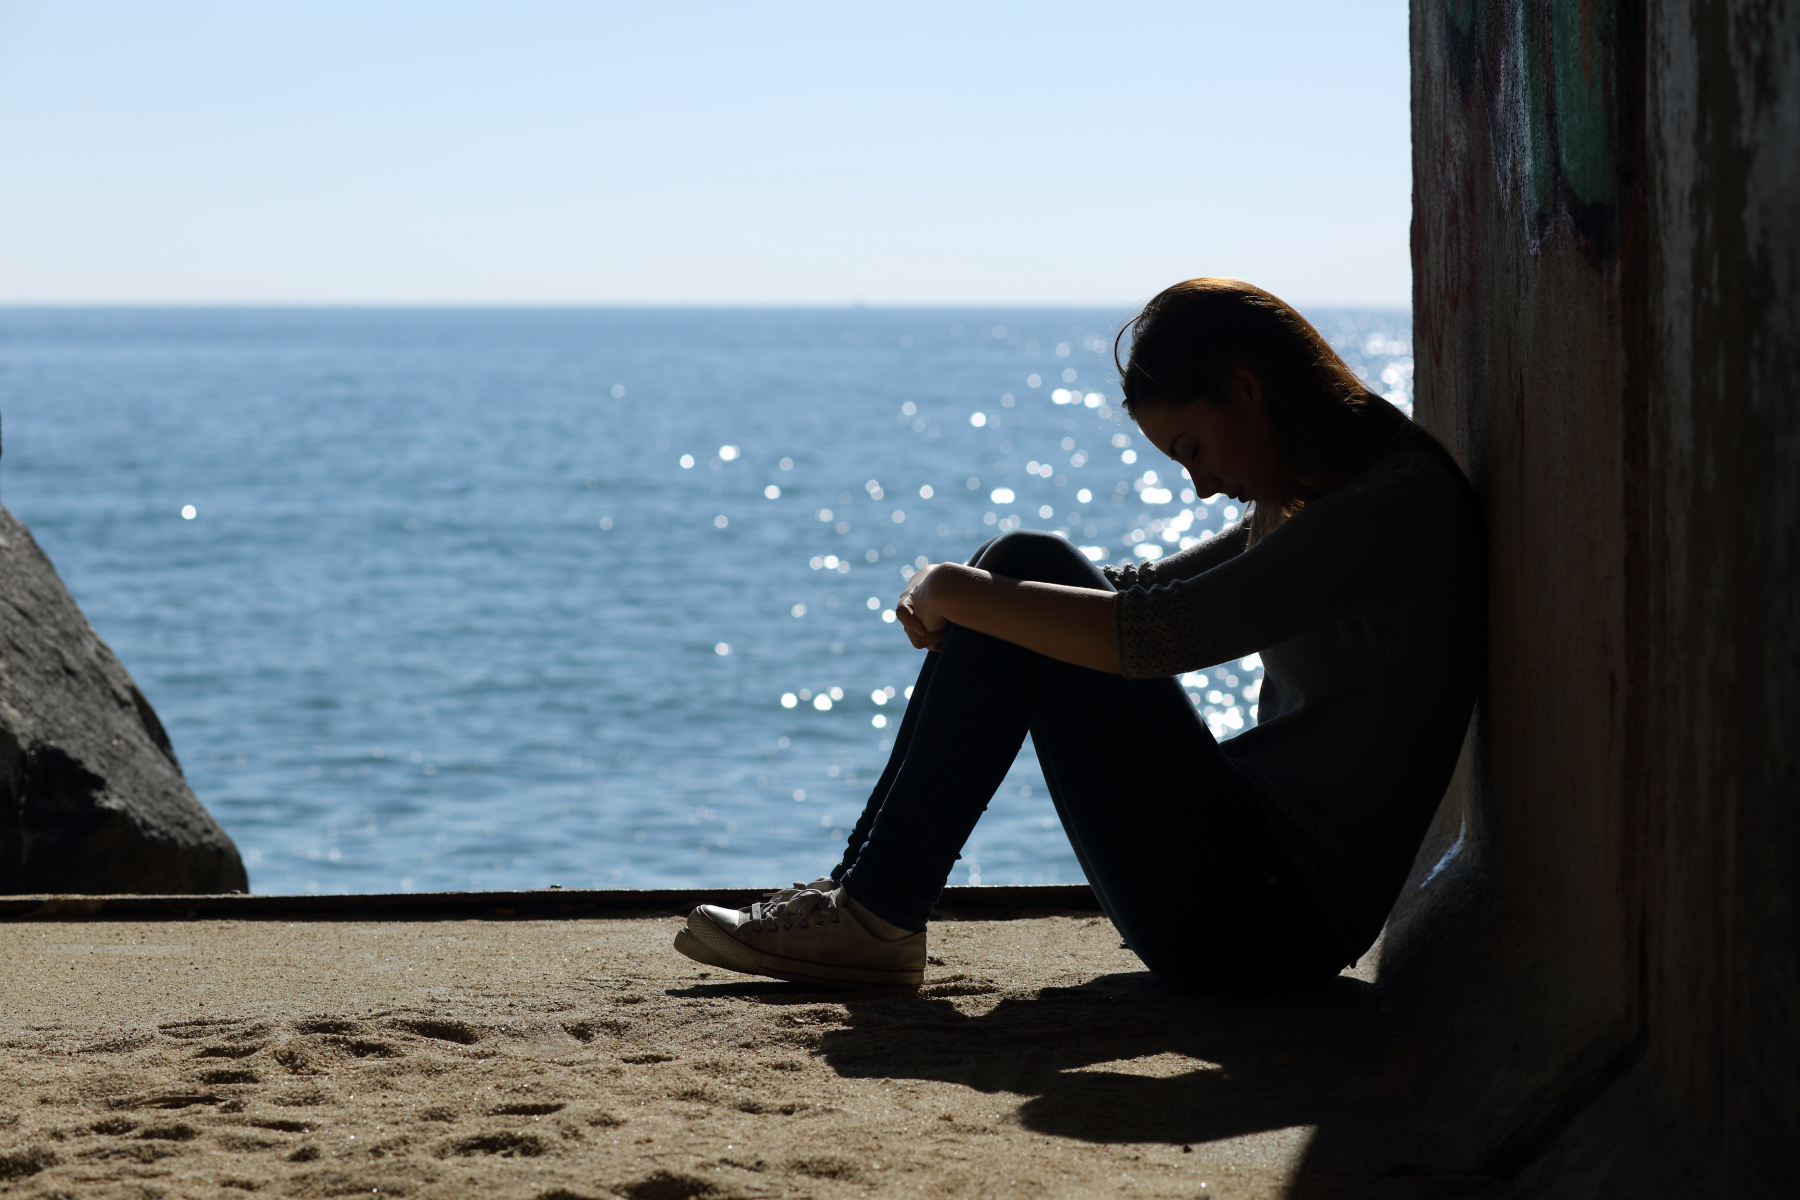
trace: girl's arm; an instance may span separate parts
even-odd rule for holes
[[[1131,562],[1120,566],[1102,565],[1101,570],[1120,592],[1134,587],[1156,587],[1204,573],[1246,550],[1249,520],[1247,516],[1214,536],[1188,548],[1156,560]]]
[[[1476,591],[1465,602],[1481,603],[1481,530],[1457,483],[1437,459],[1419,452],[1398,457],[1311,502],[1247,550],[1198,575],[1159,586],[1118,592],[1114,615],[1121,674],[1129,678],[1158,677],[1204,667],[1275,646],[1305,631],[1337,620],[1407,604],[1425,577],[1459,580]]]
[[[942,563],[915,573],[895,610],[915,647],[936,651],[941,647],[947,621],[1007,640],[1059,660],[1110,673],[1120,674],[1113,610],[1114,592],[1018,580],[958,564]],[[1123,590],[1135,586],[1153,586],[1207,571],[1243,552],[1248,520],[1227,528],[1221,535],[1157,562],[1107,572]]]
[[[964,565],[939,562],[914,574],[896,607],[896,614],[916,648],[940,650],[949,623],[983,632],[1059,660],[1113,674],[1121,673],[1114,642],[1113,592],[1009,578]]]

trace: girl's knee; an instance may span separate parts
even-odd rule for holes
[[[1044,531],[1020,529],[1000,535],[981,548],[969,564],[993,573],[1019,579],[1070,584],[1076,586],[1106,586],[1104,578],[1079,550],[1065,538]]]

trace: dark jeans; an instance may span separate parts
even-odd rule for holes
[[[853,831],[836,876],[870,911],[903,928],[922,930],[962,848],[1030,731],[1061,822],[1103,909],[1132,950],[1153,972],[1180,986],[1221,987],[1330,975],[1342,966],[1318,909],[1267,827],[1253,787],[1222,751],[1178,683],[1170,678],[1132,680],[1057,661],[988,635],[952,626],[941,651],[927,655],[895,739],[892,756]],[[1103,574],[1070,543],[1054,535],[1018,530],[990,541],[969,561],[997,575],[1111,590]]]

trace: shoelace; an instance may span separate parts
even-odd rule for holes
[[[773,893],[768,901],[752,904],[749,910],[751,921],[765,930],[779,923],[783,928],[792,928],[796,917],[803,928],[811,922],[822,926],[828,917],[835,924],[839,918],[837,882],[828,878],[821,878],[808,885],[799,885]]]
[[[825,891],[833,890],[840,885],[829,876],[822,876],[809,883],[795,881],[791,887],[770,891],[764,895],[764,904],[774,904],[790,899],[801,892],[810,889]]]

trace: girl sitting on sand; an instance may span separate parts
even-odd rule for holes
[[[935,563],[912,576],[895,610],[914,646],[928,650],[886,766],[832,873],[742,910],[699,906],[674,941],[677,950],[709,966],[805,982],[911,987],[923,981],[927,919],[964,844],[1030,731],[1060,819],[1101,906],[1129,946],[1156,975],[1185,987],[1264,985],[1327,977],[1357,959],[1379,932],[1450,778],[1484,667],[1484,551],[1473,491],[1445,449],[1362,383],[1307,320],[1272,294],[1240,281],[1204,277],[1164,290],[1132,321],[1123,406],[1146,437],[1191,475],[1196,491],[1253,503],[1244,518],[1212,539],[1155,562],[1099,569],[1062,537],[1020,529],[987,542],[967,564]],[[1219,744],[1173,676],[1255,654],[1266,667],[1256,725]]]

